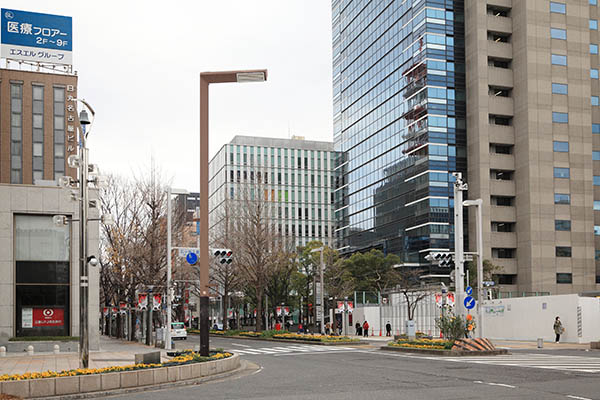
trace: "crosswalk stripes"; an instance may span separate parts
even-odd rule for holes
[[[309,353],[313,354],[325,352],[348,351],[357,350],[351,347],[331,346],[307,345],[291,345],[289,346],[279,346],[259,348],[229,349],[232,351],[241,355],[272,355],[295,354],[304,354]]]
[[[594,357],[571,356],[548,354],[512,354],[510,355],[483,357],[444,357],[443,360],[455,362],[460,362],[481,364],[524,367],[568,371],[594,373],[600,373],[600,357]]]

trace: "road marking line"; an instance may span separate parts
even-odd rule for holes
[[[275,357],[282,356],[306,355],[313,354],[318,354],[345,353],[356,352],[353,350],[347,350],[343,351],[325,351],[311,352],[291,353],[274,354],[273,356]]]
[[[568,398],[580,400],[591,400],[593,399],[582,397],[570,395],[565,396]]]
[[[497,386],[505,387],[509,388],[513,388],[513,389],[517,387],[515,386],[506,384],[498,383],[487,383],[488,385]]]
[[[251,346],[242,344],[234,343],[232,343],[232,345],[248,348],[252,347]]]

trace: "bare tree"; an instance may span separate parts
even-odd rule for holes
[[[234,252],[236,260],[236,267],[247,286],[253,290],[256,298],[257,314],[256,330],[263,330],[262,320],[265,291],[269,281],[281,261],[282,254],[287,251],[287,240],[281,233],[281,225],[277,225],[276,203],[275,192],[262,183],[261,177],[258,173],[256,181],[237,185],[238,190],[233,199],[228,199],[230,214],[232,221],[228,235],[230,246]]]
[[[406,268],[401,270],[396,270],[393,272],[397,290],[403,295],[406,301],[408,316],[408,320],[413,320],[414,316],[415,310],[419,302],[429,295],[427,291],[423,290],[423,285],[420,278],[423,271],[415,269]]]

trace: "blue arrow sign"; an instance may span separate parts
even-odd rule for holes
[[[466,294],[470,296],[472,295],[473,291],[472,287],[468,286],[467,287],[465,290]]]
[[[474,308],[475,306],[476,301],[475,300],[472,296],[467,296],[464,300],[464,304],[465,308],[469,309],[469,310]]]
[[[193,252],[189,252],[186,256],[186,260],[190,265],[194,265],[196,264],[198,260],[198,256]]]

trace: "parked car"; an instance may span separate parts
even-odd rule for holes
[[[172,322],[171,325],[171,338],[174,339],[179,339],[186,340],[187,338],[187,331],[183,322]]]

